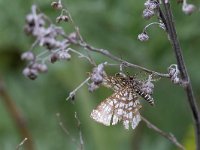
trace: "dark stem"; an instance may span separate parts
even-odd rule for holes
[[[163,0],[162,1],[164,7],[166,23],[165,25],[167,26],[168,32],[170,39],[170,41],[174,50],[177,62],[177,64],[179,68],[182,80],[186,83],[185,90],[189,104],[190,107],[192,111],[193,117],[195,122],[196,132],[196,149],[199,150],[200,150],[200,119],[198,107],[194,96],[190,80],[189,76],[187,72],[187,69],[185,65],[184,59],[182,54],[182,50],[178,39],[173,19],[172,10],[171,10],[169,1]]]
[[[26,144],[25,142],[24,144],[27,150],[32,150],[34,149],[33,146],[32,138],[26,124],[25,118],[23,117],[21,113],[18,109],[16,105],[8,93],[6,89],[2,79],[0,77],[0,96],[2,97],[2,101],[4,102],[7,109],[14,121],[15,122],[18,129],[22,137],[23,138],[27,138]]]

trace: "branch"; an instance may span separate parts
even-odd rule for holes
[[[26,124],[25,119],[22,115],[20,111],[18,109],[16,105],[8,93],[5,88],[5,86],[2,79],[0,77],[0,96],[1,96],[3,101],[5,104],[5,105],[11,116],[15,122],[16,125],[22,137],[22,138],[27,139],[28,139],[26,143],[23,145],[25,145],[27,150],[32,150],[34,149],[33,146],[32,138]],[[24,142],[26,141],[22,142],[22,145]]]
[[[153,74],[158,76],[163,77],[169,78],[169,75],[167,74],[165,74],[153,71],[154,70],[150,70],[141,66],[131,63],[116,56],[110,53],[108,50],[100,48],[96,48],[83,41],[82,41],[78,43],[78,45],[87,49],[91,51],[96,52],[108,57],[109,58],[124,65],[124,66],[134,68],[140,69],[148,73]]]
[[[140,69],[148,73],[153,74],[158,76],[163,77],[169,78],[169,75],[167,74],[165,74],[153,71],[154,70],[150,70],[144,67],[131,63],[116,56],[110,53],[108,50],[100,48],[96,48],[92,46],[86,42],[84,40],[81,34],[80,33],[78,26],[77,26],[73,20],[73,19],[70,13],[67,9],[66,7],[65,11],[68,15],[72,25],[76,32],[78,37],[79,41],[78,43],[74,43],[74,44],[84,48],[84,49],[95,52],[99,53],[115,61],[120,63],[121,64],[122,64],[127,67],[135,68]],[[68,38],[67,36],[63,34],[62,36],[66,38]]]
[[[145,118],[141,116],[142,120],[146,123],[147,127],[153,130],[159,134],[167,139],[175,145],[182,150],[185,150],[185,148],[179,143],[174,135],[170,133],[167,133],[163,131],[156,126],[150,122]]]
[[[182,80],[186,83],[185,87],[185,91],[187,95],[187,100],[188,98],[189,105],[192,111],[193,117],[195,122],[196,130],[196,145],[197,145],[196,149],[199,150],[200,150],[200,117],[198,107],[194,96],[192,87],[189,76],[187,72],[187,68],[186,68],[183,56],[182,51],[177,35],[173,19],[172,10],[171,10],[169,1],[163,0],[162,0],[163,6],[164,4],[164,8],[166,19],[166,23],[165,25],[167,26],[168,32],[172,46],[173,47],[177,62],[178,68],[179,68]]]

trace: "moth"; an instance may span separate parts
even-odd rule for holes
[[[150,105],[154,105],[154,100],[151,95],[151,93],[148,93],[143,90],[142,89],[144,82],[144,81],[137,79],[133,76],[128,76],[124,74],[120,73],[118,73],[114,76],[110,76],[104,75],[103,81],[102,84],[106,87],[111,88],[114,92],[111,96],[107,98],[103,101],[92,111],[91,115],[90,115],[92,119],[107,126],[114,125],[115,125],[119,122],[122,121],[125,128],[125,129],[129,129],[129,125],[134,130],[141,120],[140,112],[139,111],[142,107],[139,101],[140,96],[141,97],[148,101]]]

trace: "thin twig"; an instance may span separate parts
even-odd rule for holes
[[[145,118],[141,116],[142,120],[146,123],[147,127],[153,130],[159,134],[167,139],[175,145],[182,150],[185,150],[185,148],[179,143],[174,135],[170,133],[167,133],[163,131],[156,126],[150,122]]]
[[[60,113],[56,113],[56,115],[59,125],[66,135],[70,137],[70,140],[77,145],[77,143],[78,143],[76,139],[71,136],[70,133],[65,126],[64,126],[62,121],[60,117]]]
[[[10,96],[6,89],[4,84],[3,79],[2,80],[0,76],[0,95],[2,98],[2,100],[5,104],[5,106],[10,114],[16,125],[23,139],[25,137],[29,139],[25,144],[26,149],[28,150],[32,150],[34,149],[31,135],[27,127],[27,125],[25,119],[22,114],[19,110],[14,102],[14,101]]]
[[[166,25],[168,29],[168,33],[170,37],[171,43],[174,50],[177,62],[178,67],[180,71],[181,77],[184,82],[187,83],[185,87],[185,91],[187,95],[187,100],[188,98],[189,105],[192,111],[193,117],[195,122],[196,132],[196,149],[199,150],[200,150],[200,116],[197,104],[194,96],[192,87],[189,76],[187,72],[187,68],[186,68],[183,56],[182,51],[177,35],[174,23],[172,12],[169,1],[167,1],[167,3],[163,0],[162,0],[164,7],[165,14],[166,18]]]
[[[78,51],[71,48],[67,48],[67,50],[72,51],[74,53],[78,54],[79,56],[79,58],[86,58],[86,60],[88,60],[92,65],[96,66],[97,65],[93,63],[95,62],[88,56],[85,56],[85,55],[79,52]]]
[[[56,116],[59,123],[59,125],[64,132],[65,134],[69,136],[71,141],[76,145],[77,145],[78,150],[84,150],[84,143],[81,130],[80,128],[80,124],[81,124],[76,112],[75,113],[75,118],[77,121],[77,125],[79,132],[79,141],[71,136],[70,133],[65,126],[64,126],[62,121],[60,117],[60,113],[56,113]],[[80,146],[80,147],[78,146],[79,144]]]
[[[79,136],[80,146],[80,150],[84,150],[84,143],[81,130],[81,125],[80,127],[81,123],[78,117],[77,112],[75,112],[75,117],[77,121],[77,125],[79,130]]]
[[[73,99],[74,99],[74,97],[77,91],[85,84],[90,80],[90,77],[87,78],[87,79],[83,81],[80,85],[71,92],[70,93],[68,97],[67,96],[66,100]]]
[[[28,139],[29,138],[25,138],[20,142],[21,143],[17,145],[16,150],[19,150],[21,146],[25,145],[24,144]]]
[[[169,75],[167,74],[165,74],[153,71],[154,70],[150,70],[144,67],[131,63],[116,56],[112,54],[107,50],[106,49],[96,48],[92,46],[85,42],[79,42],[78,45],[82,47],[84,47],[91,51],[99,53],[117,62],[122,63],[123,63],[124,66],[134,68],[140,69],[148,73],[153,74],[158,76],[163,77],[169,78]]]

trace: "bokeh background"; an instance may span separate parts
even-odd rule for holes
[[[0,0],[0,74],[1,80],[4,84],[6,92],[13,104],[25,119],[25,123],[32,138],[32,143],[35,150],[73,150],[79,148],[71,139],[79,140],[79,129],[73,113],[77,112],[80,121],[85,150],[175,150],[177,149],[173,144],[150,129],[146,127],[145,123],[141,122],[135,130],[125,130],[120,122],[117,126],[107,127],[95,122],[89,117],[92,109],[104,99],[111,94],[110,90],[102,87],[93,93],[89,93],[86,86],[82,87],[78,92],[74,104],[65,100],[68,94],[87,77],[87,72],[91,71],[92,66],[85,61],[78,58],[75,54],[70,61],[49,64],[49,70],[47,74],[39,76],[38,80],[32,81],[24,77],[21,73],[26,64],[20,60],[20,54],[29,49],[34,39],[25,35],[23,31],[23,27],[26,14],[30,12],[31,5],[35,4],[54,21],[59,12],[54,10],[50,7],[51,0],[39,1],[41,0],[28,0],[6,1]],[[80,32],[87,42],[96,47],[108,49],[112,53],[131,62],[148,68],[156,71],[165,73],[169,65],[176,63],[173,51],[164,32],[156,26],[152,26],[148,31],[150,38],[149,42],[142,43],[137,40],[137,36],[143,29],[143,27],[154,20],[147,21],[142,18],[143,5],[144,1],[128,0],[124,1],[120,0],[66,0],[62,3],[68,7],[75,21],[80,28]],[[184,92],[182,88],[173,84],[167,79],[162,79],[155,83],[154,98],[157,107],[153,107],[142,101],[143,105],[141,112],[145,117],[164,131],[173,133],[182,144],[189,150],[195,149],[194,131],[192,115]],[[189,16],[182,13],[180,4],[173,2],[173,6],[174,16],[187,67],[190,74],[192,83],[198,104],[200,100],[200,72],[199,68],[200,46],[200,15],[199,11]],[[21,136],[21,129],[16,125],[16,121],[12,116],[4,95],[0,95],[0,150],[9,150],[13,149],[25,138]],[[92,53],[92,55],[98,63],[106,61],[113,62],[107,58],[98,54]],[[70,133],[68,136],[61,128],[55,113],[59,113],[63,124]],[[106,68],[107,72],[111,74],[119,71],[119,68]],[[68,30],[68,24],[61,25]],[[130,69],[129,72],[137,72],[138,70]],[[21,149],[25,149],[24,145]]]

